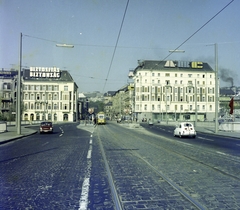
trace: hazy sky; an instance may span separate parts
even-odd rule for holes
[[[117,90],[128,82],[128,71],[137,67],[137,61],[142,59],[161,60],[169,55],[169,50],[175,49],[228,4],[232,0],[129,0],[120,35],[119,33],[128,0],[0,0],[0,68],[18,68],[19,64],[20,33],[23,33],[22,44],[23,57],[22,66],[58,67],[63,70],[68,70],[79,87],[79,92],[88,92],[97,91],[104,92]],[[240,86],[239,68],[240,64],[240,0],[235,0],[225,9],[190,39],[180,48],[186,53],[173,53],[166,60],[200,61],[209,63],[214,70],[215,64],[214,42],[218,44],[218,62],[220,75],[232,78],[234,85]],[[74,48],[62,48],[56,47],[56,43],[74,44]],[[221,79],[220,86],[232,86],[229,82],[225,82]],[[113,53],[118,39],[118,42],[114,56]]]

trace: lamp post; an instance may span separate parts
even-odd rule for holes
[[[218,87],[219,89],[218,85],[219,87],[218,82],[218,46],[215,42],[214,47],[215,45],[215,133],[218,133]]]
[[[19,67],[17,81],[17,95],[16,112],[16,118],[17,134],[20,135],[21,133],[21,75],[22,59],[22,33],[20,33],[20,45],[19,62]]]
[[[19,52],[19,65],[17,81],[17,95],[16,112],[16,120],[17,134],[20,135],[21,135],[21,78],[22,60],[22,39],[23,35],[24,34],[20,33],[20,47]],[[57,47],[73,48],[74,46],[75,45],[63,44],[56,44]]]

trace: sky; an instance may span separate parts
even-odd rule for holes
[[[220,83],[220,87],[240,86],[239,68],[240,64],[240,11],[240,0],[222,0],[70,0],[0,0],[0,68],[8,69],[12,68],[19,69],[20,36],[22,32],[22,67],[34,66],[43,67],[58,67],[62,70],[68,70],[78,86],[78,92],[91,92],[98,91],[104,93],[108,91],[117,91],[129,82],[128,73],[137,67],[139,60],[165,60],[198,61],[207,62],[215,70],[215,42],[217,46],[217,54]],[[184,53],[175,53],[169,54],[169,50],[175,49],[180,46]],[[57,43],[74,45],[74,48],[55,47]],[[227,5],[229,6],[222,10]]]

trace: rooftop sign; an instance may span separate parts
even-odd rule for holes
[[[167,60],[164,66],[164,67],[168,67],[175,68],[175,67],[182,68],[186,68],[201,69],[203,68],[203,62],[195,61],[191,62],[185,61],[176,62],[172,61],[169,60],[168,62]]]
[[[55,67],[30,67],[30,73],[29,77],[32,78],[60,78],[60,69]]]

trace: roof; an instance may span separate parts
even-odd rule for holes
[[[134,73],[138,72],[136,71],[146,70],[150,70],[155,71],[153,70],[160,71],[196,71],[203,72],[201,71],[208,72],[214,72],[214,71],[208,63],[197,61],[170,61],[172,60],[167,61],[149,60],[144,60],[142,61],[138,61],[138,66],[135,68]]]

